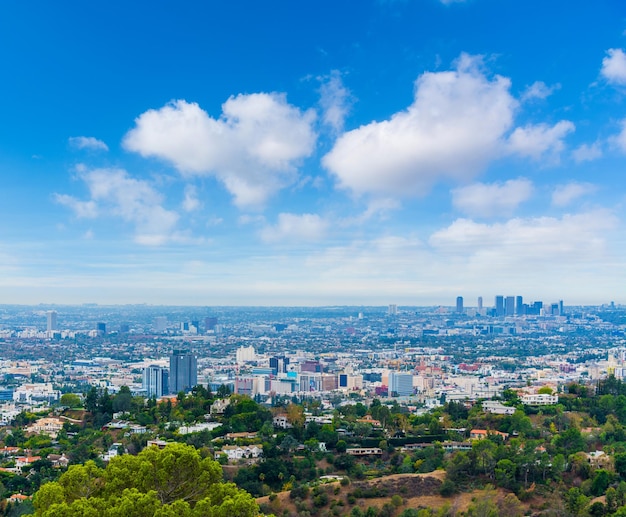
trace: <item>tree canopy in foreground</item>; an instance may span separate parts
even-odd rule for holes
[[[92,461],[79,465],[72,466],[57,481],[44,484],[34,496],[35,516],[40,517],[154,517],[254,517],[259,515],[259,508],[252,496],[231,483],[223,483],[221,466],[209,457],[203,457],[194,447],[172,442],[162,449],[153,446],[145,449],[136,456],[126,455],[113,458],[104,470],[100,468]]]

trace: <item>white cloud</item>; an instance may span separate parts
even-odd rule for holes
[[[516,218],[503,223],[489,224],[482,224],[466,219],[458,219],[448,227],[433,234],[429,242],[440,254],[461,256],[467,260],[480,263],[482,267],[503,268],[511,270],[520,264],[536,269],[536,264],[551,261],[565,261],[571,264],[590,261],[604,253],[607,244],[606,233],[616,227],[618,221],[613,214],[604,210],[599,210],[580,214],[566,215],[561,218],[539,217],[526,219]]]
[[[568,206],[574,201],[585,195],[591,194],[597,191],[597,186],[590,183],[571,182],[570,183],[557,186],[553,192],[552,197],[552,203],[554,206],[561,207]]]
[[[513,180],[509,180],[503,183],[496,183],[490,184],[478,183],[452,190],[452,201],[455,208],[467,215],[481,217],[510,216],[520,204],[529,199],[533,191],[533,182],[523,178]]]
[[[339,71],[333,70],[329,76],[317,78],[322,82],[320,89],[320,99],[319,103],[322,110],[322,121],[337,133],[343,130],[345,119],[349,112],[353,101],[350,91],[344,85]]]
[[[508,142],[506,136],[513,129],[514,115],[520,103],[510,94],[510,79],[500,76],[489,78],[483,70],[481,58],[464,54],[456,62],[456,70],[436,73],[426,72],[416,80],[414,102],[405,110],[395,114],[388,120],[368,124],[343,134],[337,141],[334,147],[323,159],[323,165],[336,176],[339,186],[359,194],[392,195],[404,196],[423,195],[439,180],[467,181],[480,173],[493,160],[512,153],[539,158],[543,153],[550,152],[554,157],[563,147],[562,138],[574,128],[572,122],[562,121],[553,126],[544,125],[528,126],[515,130]]]
[[[163,198],[147,181],[135,179],[129,176],[125,170],[119,169],[101,169],[87,170],[83,167],[79,173],[80,177],[86,184],[89,190],[91,199],[87,201],[79,201],[70,196],[60,194],[56,195],[57,202],[69,207],[80,217],[94,217],[98,214],[115,216],[133,224],[135,228],[135,241],[141,244],[150,245],[159,245],[173,239],[177,241],[178,237],[173,231],[178,219],[178,214],[172,211],[167,210],[161,206]]]
[[[521,98],[522,102],[524,102],[535,99],[544,99],[551,95],[554,91],[560,89],[562,85],[558,84],[558,83],[552,86],[548,86],[543,81],[537,81],[531,85],[522,93]]]
[[[185,196],[182,205],[183,210],[187,212],[191,212],[197,210],[201,207],[201,203],[197,195],[197,191],[195,187],[191,185],[187,185],[185,188]]]
[[[174,101],[158,110],[150,110],[137,117],[135,128],[128,132],[123,142],[125,148],[145,156],[159,157],[170,162],[182,173],[189,175],[215,175],[234,197],[238,206],[258,206],[263,204],[270,195],[294,181],[297,163],[312,153],[317,138],[313,128],[315,113],[311,110],[304,112],[287,103],[285,95],[259,93],[232,97],[222,105],[222,116],[218,119],[212,118],[196,104],[180,100]]]
[[[83,150],[83,149],[103,151],[108,151],[109,149],[107,145],[102,141],[93,137],[77,136],[79,137],[69,137],[69,144],[73,147],[77,149]]]
[[[619,85],[626,85],[626,55],[622,49],[609,49],[607,52],[608,56],[603,59],[602,63],[601,74],[609,83]]]
[[[508,139],[509,152],[538,160],[548,153],[550,160],[558,161],[559,153],[563,150],[564,146],[563,140],[567,135],[575,130],[574,124],[569,121],[561,121],[552,126],[545,124],[529,125],[515,129]]]
[[[340,185],[359,193],[367,192],[402,195],[423,194],[440,178],[468,179],[478,173],[499,151],[501,138],[512,125],[517,102],[509,93],[510,81],[498,75],[491,80],[481,71],[481,59],[463,54],[458,61],[456,70],[437,73],[424,73],[416,82],[414,103],[406,110],[395,114],[388,121],[374,122],[342,135],[334,147],[323,159],[323,164],[336,175]]]
[[[278,223],[274,226],[266,226],[260,233],[261,238],[266,242],[303,241],[317,241],[324,237],[329,223],[316,214],[302,214],[280,213],[278,216]]]
[[[58,194],[54,194],[54,200],[58,203],[71,209],[78,218],[95,218],[98,214],[97,204],[93,200],[87,201],[82,201],[77,199],[72,196],[64,194]]]
[[[572,152],[572,156],[577,163],[588,161],[592,161],[596,159],[601,158],[603,154],[601,146],[599,142],[595,142],[591,145],[583,144],[574,150]]]
[[[621,152],[626,153],[626,119],[623,119],[620,123],[621,127],[621,131],[617,134],[613,136],[608,141]]]

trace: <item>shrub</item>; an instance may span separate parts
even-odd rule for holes
[[[313,502],[314,506],[318,507],[322,507],[326,505],[328,502],[328,497],[326,493],[322,492],[317,495],[313,498]]]
[[[448,497],[452,495],[457,491],[457,487],[455,483],[449,479],[445,479],[442,484],[439,491],[440,493],[443,497]]]
[[[306,486],[299,486],[292,488],[292,489],[290,493],[290,499],[305,499],[308,497],[310,489]]]

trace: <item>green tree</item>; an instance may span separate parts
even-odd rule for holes
[[[78,408],[82,406],[81,398],[77,394],[71,393],[66,393],[61,396],[60,400],[60,404],[67,407],[72,408]]]
[[[128,412],[132,406],[132,402],[133,398],[129,388],[126,386],[122,386],[117,394],[113,399],[112,405],[113,411],[118,412]]]
[[[612,481],[614,476],[611,473],[604,469],[598,469],[595,473],[592,483],[591,490],[591,494],[597,497],[604,494],[606,490]]]
[[[92,386],[85,396],[85,409],[92,414],[96,412],[98,403],[98,391],[96,387]]]
[[[572,488],[567,491],[565,500],[567,509],[569,510],[572,515],[577,516],[582,515],[585,509],[589,502],[589,498],[585,496],[579,488]]]
[[[336,449],[338,453],[345,453],[345,452],[347,448],[347,442],[344,440],[338,440],[336,444]]]
[[[515,463],[508,459],[503,459],[497,462],[495,470],[495,477],[497,482],[499,486],[509,489],[514,489],[516,485],[516,480],[515,476],[516,472],[516,467]]]
[[[221,482],[221,466],[209,457],[203,457],[194,447],[173,443],[161,450],[155,447],[146,448],[136,456],[126,455],[114,458],[105,469],[100,469],[92,462],[73,466],[55,482],[44,484],[34,496],[35,517],[62,517],[67,516],[96,517],[104,515],[112,517],[198,517],[208,515],[212,517],[253,517],[258,515],[259,509],[254,499],[247,493],[237,488],[234,484]]]

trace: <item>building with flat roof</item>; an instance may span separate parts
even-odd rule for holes
[[[144,369],[142,387],[146,392],[146,396],[159,398],[169,393],[169,371],[165,368],[155,365],[151,365]]]
[[[193,354],[178,350],[174,350],[170,356],[170,370],[169,374],[170,392],[176,394],[182,391],[185,392],[190,390],[198,384],[197,379],[197,357]]]

